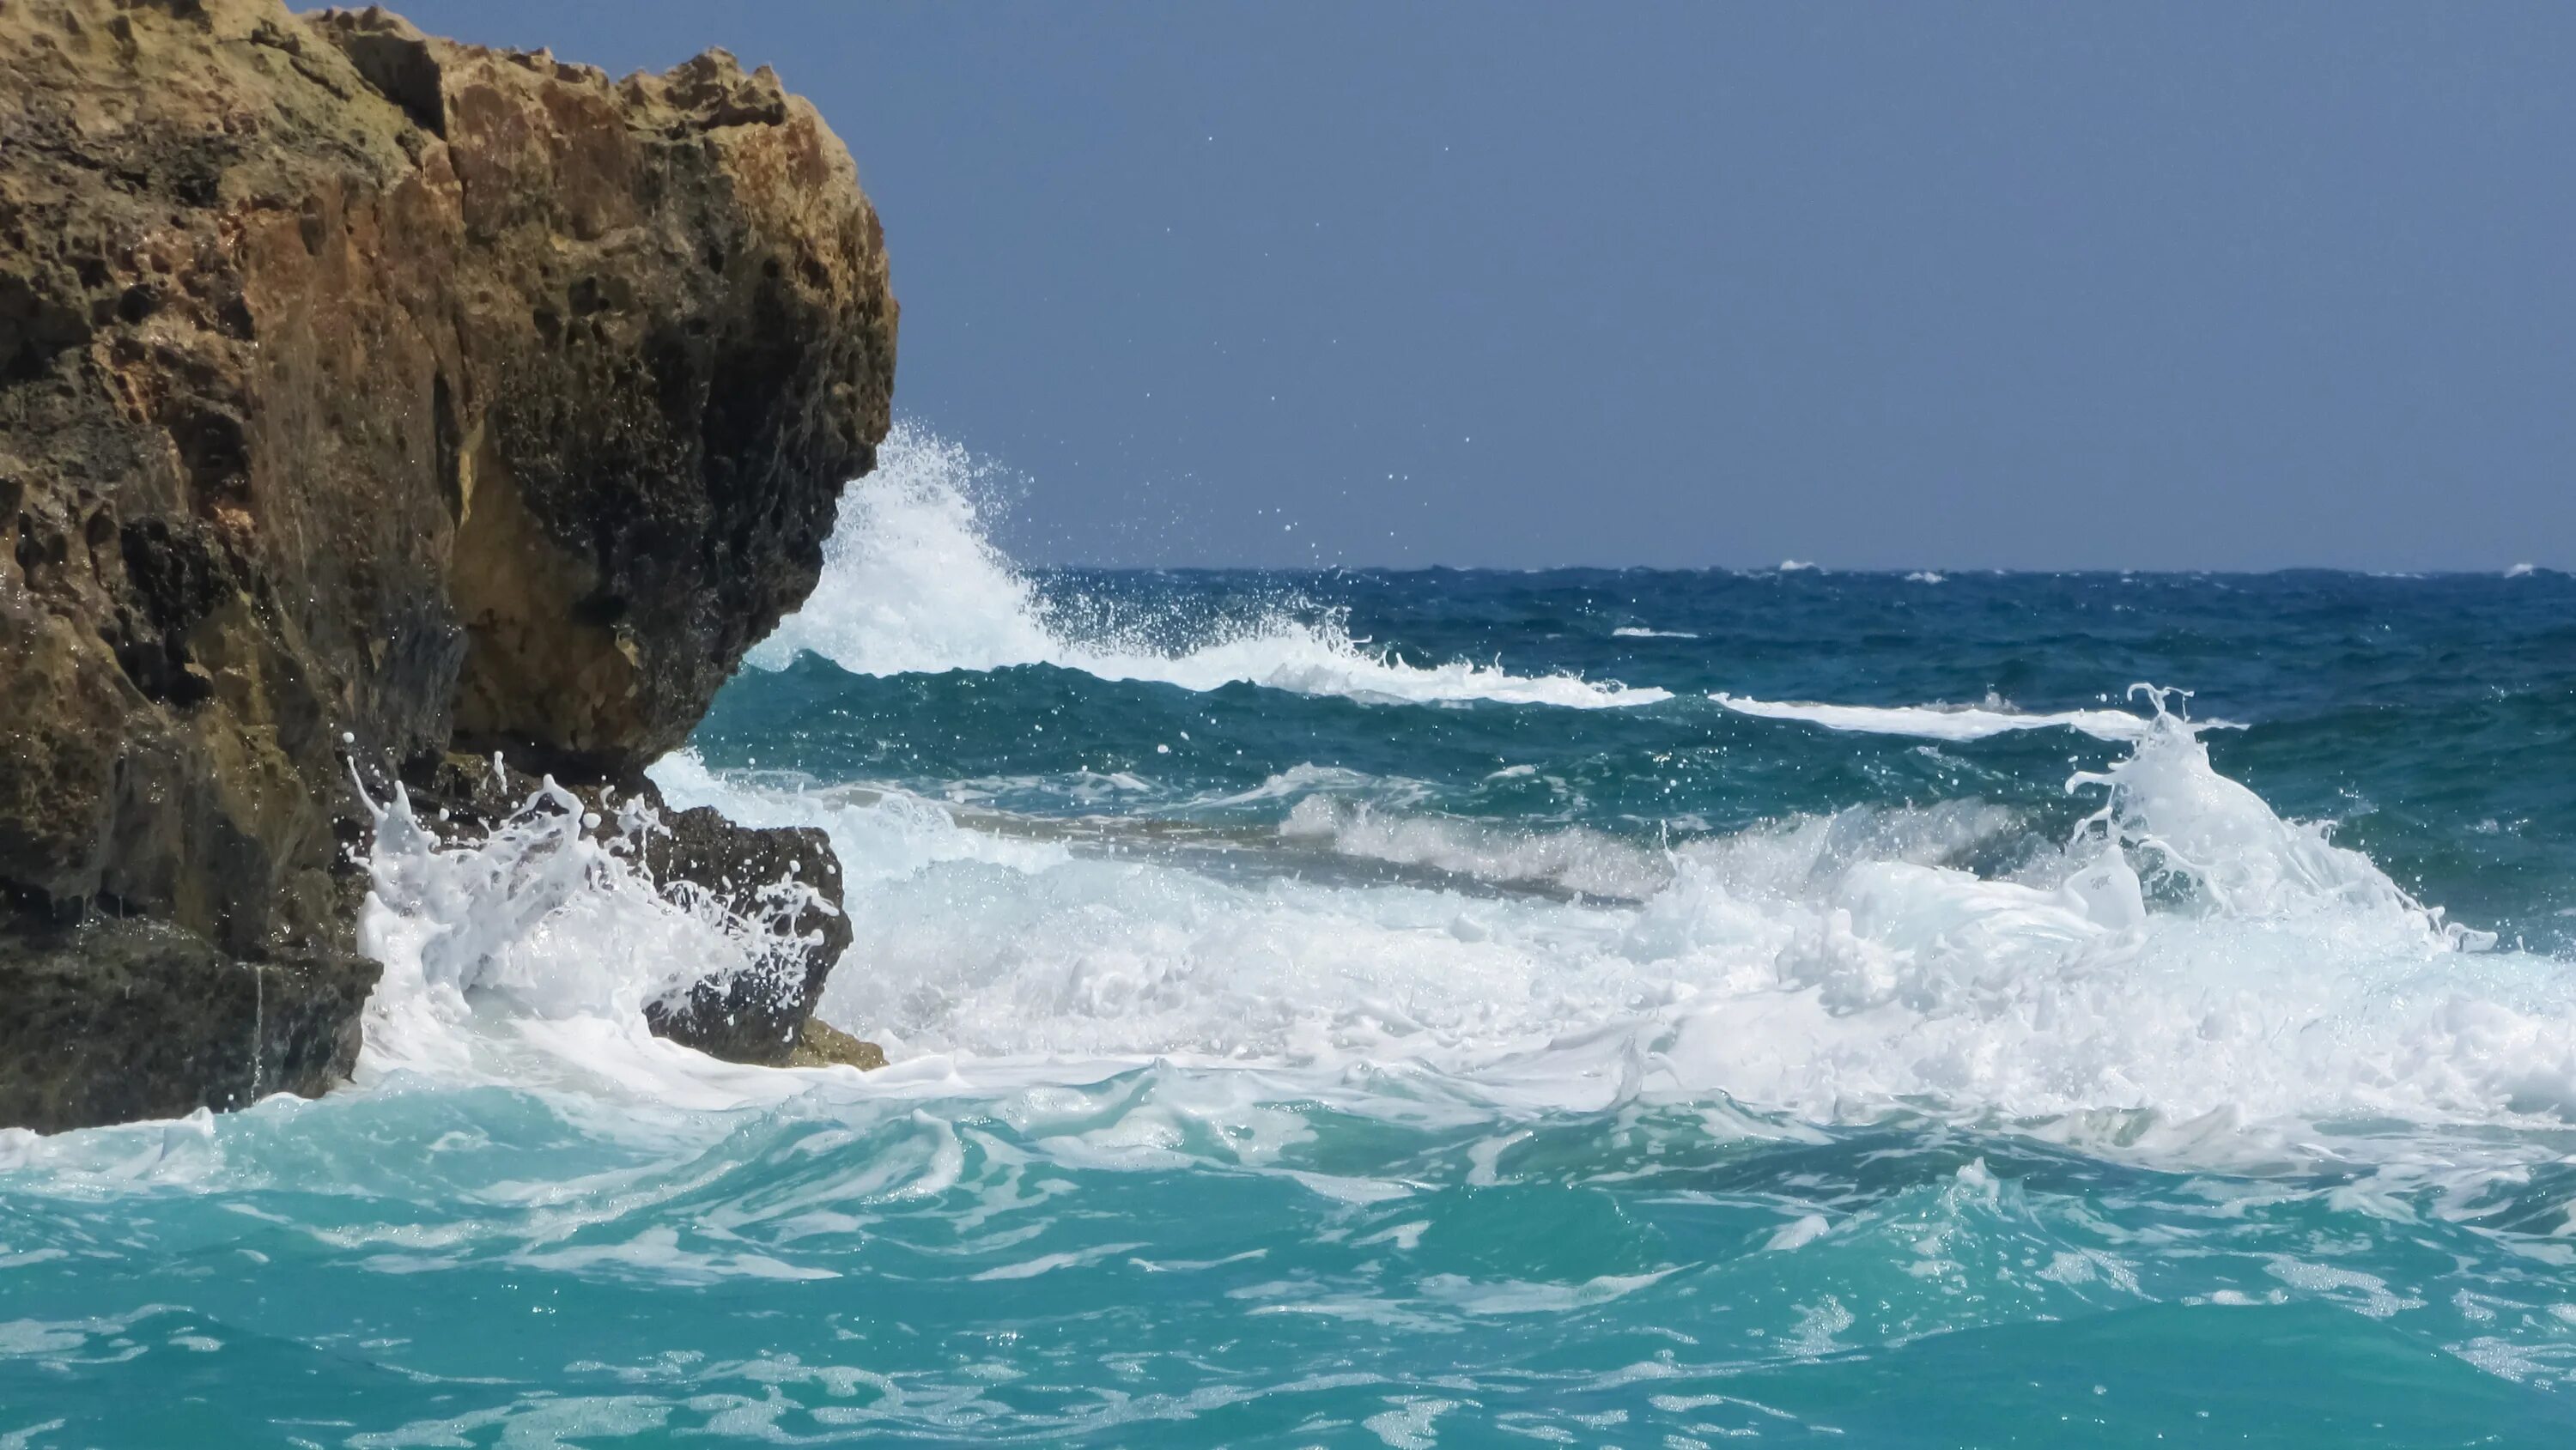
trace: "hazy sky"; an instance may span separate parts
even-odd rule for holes
[[[903,316],[896,408],[1028,478],[1007,535],[1024,558],[1122,564],[1758,564],[1793,557],[1839,566],[2495,568],[2576,561],[2576,7],[2563,5],[1645,4],[927,4],[409,1],[425,29],[632,70],[721,44],[812,98],[851,148],[886,225]]]

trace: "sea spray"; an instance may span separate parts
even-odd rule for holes
[[[2140,714],[2125,757],[2068,785],[2103,802],[2059,847],[2018,853],[2009,875],[1983,876],[1966,863],[2026,830],[2016,812],[1977,802],[1848,810],[1656,845],[1589,831],[1538,831],[1353,803],[1313,791],[1349,781],[1320,770],[1277,792],[1283,845],[1433,867],[1501,890],[1469,898],[1422,884],[1214,878],[1181,862],[1001,839],[982,853],[947,844],[909,873],[878,874],[858,907],[860,973],[835,982],[830,1007],[908,1047],[968,1062],[1260,1062],[1305,1072],[1410,1062],[1455,1086],[1580,1107],[1606,1103],[1592,1045],[1607,1035],[1634,1044],[1648,1070],[1626,1090],[1687,1097],[1709,1092],[1816,1121],[1864,1123],[1929,1111],[1965,1124],[2062,1119],[2080,1137],[2085,1114],[2145,1112],[2180,1121],[2221,1109],[2289,1131],[2357,1112],[2430,1122],[2479,1122],[2538,1081],[2570,1082],[2561,1054],[2574,1018],[2567,992],[2504,957],[2466,976],[2457,949],[2485,944],[2418,904],[2365,859],[2278,815],[2212,767],[2194,726],[2176,714]],[[743,817],[819,824],[861,860],[883,852],[885,812],[910,822],[937,804],[894,795],[863,803],[728,783],[692,766],[687,786]],[[2531,1043],[2500,1057],[2452,1054],[2466,1010],[2483,1041]]]
[[[2103,772],[2079,772],[2069,781],[2069,791],[2101,788],[2109,796],[2102,809],[2084,823],[2084,832],[2150,855],[2156,871],[2186,886],[2211,913],[2248,920],[2335,914],[2380,925],[2391,944],[2417,943],[2425,950],[2484,950],[2496,945],[2496,935],[2445,921],[2443,908],[2421,905],[2359,852],[2335,846],[2321,826],[2281,820],[2252,790],[2212,769],[2206,745],[2176,705],[2181,693],[2138,684],[2130,694],[2150,700],[2153,710],[2132,754]]]
[[[385,968],[363,1018],[362,1080],[402,1071],[489,1080],[518,1070],[481,1063],[497,1037],[523,1044],[574,1024],[581,1056],[620,1051],[685,1068],[697,1056],[650,1040],[644,1009],[677,1001],[699,982],[802,971],[804,942],[793,933],[799,915],[820,905],[812,886],[791,877],[759,885],[739,908],[694,881],[657,881],[643,847],[664,826],[651,803],[628,797],[607,818],[549,777],[514,812],[486,826],[441,832],[421,820],[399,782],[381,804],[361,792],[375,825],[365,862],[371,884],[360,920],[360,945]]]
[[[1667,690],[1591,682],[1568,675],[1524,676],[1472,660],[1417,666],[1351,637],[1332,609],[1298,611],[1291,603],[1211,617],[1126,609],[1102,599],[1049,599],[990,542],[982,514],[992,468],[962,447],[910,423],[899,423],[882,447],[876,472],[848,488],[815,593],[749,657],[753,665],[776,670],[808,650],[859,674],[881,675],[1048,664],[1115,681],[1155,681],[1203,692],[1239,681],[1302,693],[1398,703],[1486,700],[1590,708],[1649,704],[1669,697]]]

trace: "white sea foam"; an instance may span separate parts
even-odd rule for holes
[[[639,1005],[686,973],[756,957],[742,929],[640,891],[615,851],[562,838],[544,852],[509,834],[479,850],[431,845],[395,811],[380,823],[366,938],[389,972],[368,1017],[363,1080],[491,1079],[692,1108],[780,1100],[799,1092],[945,1096],[1086,1081],[1159,1059],[1188,1082],[1248,1073],[1210,1112],[1273,1133],[1254,1099],[1282,1092],[1413,1114],[1432,1096],[1508,1107],[1595,1107],[1636,1096],[1733,1101],[1819,1123],[1929,1113],[2185,1160],[2371,1150],[2361,1138],[2310,1148],[2307,1124],[2364,1117],[2442,1124],[2576,1120],[2576,992],[2549,960],[2491,950],[2314,826],[2287,821],[2214,768],[2190,723],[2144,715],[2127,759],[2069,782],[2101,807],[2071,839],[2004,878],[1967,870],[1980,846],[2028,831],[2014,813],[1970,800],[1794,819],[1661,852],[1585,831],[1537,835],[1302,796],[1287,831],[1344,851],[1503,880],[1541,880],[1631,902],[1486,894],[1278,874],[1220,875],[1149,855],[1106,857],[968,828],[938,804],[897,795],[782,791],[721,778],[686,756],[656,768],[674,805],[716,803],[752,824],[809,823],[830,831],[847,867],[855,946],[831,984],[823,1014],[887,1043],[898,1064],[879,1074],[769,1072],[714,1063],[644,1035]],[[1163,1152],[1185,1125],[1093,1146],[1110,1155]]]
[[[1971,802],[1790,821],[1661,855],[1583,833],[1537,838],[1317,804],[1287,828],[1354,852],[1494,877],[1625,887],[1645,901],[1622,905],[1268,878],[1247,884],[1153,861],[1060,855],[1011,861],[962,853],[872,880],[854,913],[865,970],[836,976],[827,1009],[956,1071],[1165,1060],[1325,1073],[1427,1071],[1505,1101],[1598,1105],[1628,1093],[1723,1094],[1823,1122],[1919,1111],[2058,1124],[2050,1132],[2167,1139],[2210,1152],[2207,1122],[2287,1123],[2366,1114],[2458,1123],[2528,1112],[2576,1116],[2576,1001],[2544,962],[2484,947],[2315,827],[2282,820],[2244,787],[2217,774],[2186,721],[2144,716],[2131,758],[2070,785],[2105,802],[2074,841],[2010,879],[1982,878],[1956,864],[1977,843],[2023,829],[2010,813]],[[878,807],[763,798],[857,842]],[[2133,1113],[2188,1127],[2143,1131]]]
[[[1693,632],[1666,630],[1635,626],[1623,626],[1612,629],[1612,637],[1651,639],[1696,639],[1701,636]]]
[[[2015,731],[2066,728],[2111,742],[2133,742],[2145,737],[2151,722],[2147,716],[2115,708],[2026,714],[1993,697],[1978,705],[1933,704],[1887,707],[1759,700],[1716,691],[1710,698],[1736,713],[1763,718],[1801,721],[1837,731],[1898,735],[1948,741],[1971,741]],[[2224,722],[2203,722],[2200,728],[2236,728]]]
[[[615,851],[563,837],[545,852],[510,834],[477,850],[430,845],[393,810],[380,825],[366,933],[387,974],[368,1016],[363,1082],[486,1078],[694,1108],[782,1100],[828,1082],[836,1092],[935,1095],[1091,1079],[1157,1058],[1193,1071],[1255,1069],[1364,1108],[1393,1086],[1417,1110],[1421,1083],[1503,1105],[1590,1107],[1636,1095],[1733,1100],[1825,1124],[1926,1112],[2199,1160],[2294,1141],[2307,1123],[2368,1115],[2433,1124],[2576,1119],[2576,996],[2544,958],[2493,953],[2361,858],[2215,772],[2190,723],[2147,715],[2131,756],[2070,786],[2103,802],[2075,839],[2008,878],[1977,876],[1959,861],[2022,823],[1977,801],[1796,819],[1660,853],[1583,831],[1541,837],[1321,804],[1290,824],[1350,852],[1641,899],[1632,905],[1201,873],[1179,863],[1095,856],[969,829],[915,798],[774,792],[722,779],[686,757],[656,769],[674,804],[718,804],[755,824],[819,823],[846,859],[857,941],[823,1011],[888,1043],[900,1064],[868,1078],[729,1067],[648,1037],[638,1007],[688,971],[750,962],[743,929],[642,892]]]
[[[1192,619],[1168,613],[1121,617],[1113,611],[1054,607],[989,539],[978,500],[986,469],[965,448],[904,423],[884,441],[876,473],[847,489],[817,589],[749,658],[754,666],[778,670],[808,650],[858,674],[884,675],[1049,664],[1113,680],[1156,681],[1202,692],[1239,682],[1296,692],[1395,703],[1486,701],[1585,708],[1643,705],[1670,698],[1669,691],[1586,681],[1570,675],[1522,675],[1471,661],[1416,666],[1353,639],[1335,618],[1312,622],[1277,608],[1238,618]]]
[[[360,945],[385,968],[363,1016],[362,1082],[409,1074],[445,1079],[565,1082],[707,1106],[737,1100],[745,1073],[649,1036],[645,1007],[684,992],[698,980],[789,969],[798,943],[786,926],[811,898],[811,889],[791,879],[773,884],[751,916],[733,910],[689,883],[657,884],[633,849],[657,825],[651,812],[630,805],[611,829],[550,780],[522,811],[476,840],[445,844],[417,819],[400,787],[375,812],[370,891],[360,915]]]

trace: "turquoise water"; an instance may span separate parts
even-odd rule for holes
[[[355,1088],[217,1118],[0,1142],[0,1445],[513,1446],[888,1440],[1126,1445],[2067,1445],[2559,1445],[2576,1430],[2576,581],[2544,572],[2509,578],[1560,573],[1090,574],[1015,570],[986,544],[954,450],[909,433],[848,504],[826,583],[657,775],[674,799],[833,831],[857,934],[824,1013],[889,1047],[881,1074],[727,1069],[641,1037],[634,1015],[667,982],[734,961],[747,925],[674,914],[606,854],[531,832],[443,858],[388,828],[370,940],[391,965]]]

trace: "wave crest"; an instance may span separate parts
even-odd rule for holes
[[[1590,1108],[1631,1096],[1729,1099],[1822,1123],[1922,1115],[2085,1138],[2218,1115],[2265,1132],[2184,1133],[2171,1146],[2181,1157],[2282,1150],[2315,1122],[2381,1116],[2424,1124],[2482,1123],[2521,1114],[2576,1118],[2576,1004],[2553,971],[2456,927],[2315,825],[2288,821],[2214,767],[2189,721],[2143,715],[2127,758],[2069,784],[2103,805],[2070,839],[2040,840],[2019,811],[1969,799],[1801,817],[1659,848],[1586,830],[1535,831],[1345,799],[1349,783],[1319,771],[1275,782],[1281,848],[1416,865],[1509,887],[1550,886],[1489,894],[1308,872],[1210,873],[1152,856],[949,842],[908,870],[880,849],[885,805],[774,793],[699,774],[689,801],[797,812],[886,869],[869,872],[852,973],[835,975],[826,1014],[866,1023],[893,1047],[977,1076],[1041,1063],[1229,1062],[1353,1089],[1398,1079],[1501,1103]]]
[[[776,671],[809,650],[856,674],[883,675],[1054,665],[1114,681],[1153,681],[1202,692],[1237,683],[1383,703],[1489,702],[1586,708],[1644,705],[1670,699],[1669,691],[1587,681],[1572,675],[1521,675],[1470,661],[1417,666],[1352,638],[1336,613],[1311,622],[1279,606],[1247,616],[1194,618],[1172,611],[1127,615],[1049,599],[990,539],[980,499],[990,495],[993,469],[962,447],[909,423],[899,423],[880,449],[878,470],[846,490],[819,584],[801,609],[750,654],[749,664]]]

